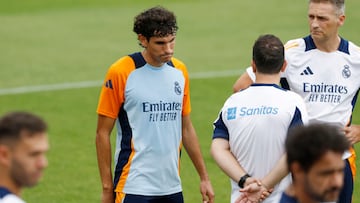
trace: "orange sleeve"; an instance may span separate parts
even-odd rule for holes
[[[353,177],[354,181],[355,180],[356,172],[356,153],[354,148],[352,147],[351,146],[350,151],[352,155],[349,159],[348,157],[348,159],[351,169]]]
[[[117,61],[112,65],[110,67],[105,77],[104,82],[102,86],[100,95],[97,109],[97,113],[111,118],[116,119],[118,116],[120,108],[124,101],[125,93],[125,87],[128,76],[135,68],[135,65],[133,61],[129,56],[125,56]]]
[[[174,65],[177,69],[181,70],[184,76],[185,80],[184,93],[183,104],[182,115],[186,115],[190,114],[191,110],[190,93],[190,82],[188,72],[186,67],[184,63],[183,63],[179,60],[175,58],[173,58],[172,61]]]

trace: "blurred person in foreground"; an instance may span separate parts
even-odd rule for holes
[[[337,201],[343,185],[345,162],[342,158],[343,153],[347,150],[350,145],[343,133],[336,127],[324,124],[313,124],[308,126],[295,128],[290,131],[285,144],[287,155],[287,164],[293,178],[293,182],[285,192],[281,195],[280,203],[309,203],[332,202]]]
[[[47,163],[46,153],[49,149],[49,146],[47,132],[47,125],[39,116],[26,112],[11,112],[0,118],[0,203],[25,203],[21,198],[22,188],[35,186],[43,174],[43,170],[47,167],[48,161]]]

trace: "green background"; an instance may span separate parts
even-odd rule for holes
[[[187,64],[191,78],[192,120],[197,131],[204,157],[216,195],[216,202],[224,203],[229,202],[230,190],[229,180],[215,164],[209,153],[212,133],[212,124],[225,100],[232,92],[232,84],[250,63],[252,44],[259,35],[269,33],[277,35],[285,42],[290,39],[302,37],[308,34],[307,17],[307,1],[299,0],[255,0],[249,1],[227,0],[218,1],[212,0],[179,0],[175,1],[133,0],[99,0],[5,0],[0,2],[0,114],[14,110],[28,110],[41,115],[47,120],[50,126],[50,133],[51,150],[48,155],[49,165],[40,184],[34,188],[24,190],[23,197],[28,203],[69,202],[99,202],[101,190],[95,151],[96,107],[102,80],[110,64],[123,55],[141,50],[132,29],[133,17],[144,9],[157,5],[162,5],[176,13],[180,29],[177,36],[176,56]],[[187,154],[183,152],[181,170],[185,202],[200,202],[199,180]],[[360,1],[347,1],[346,24],[340,30],[342,36],[360,45],[358,22],[360,18],[360,14],[356,8],[360,8]],[[1,92],[13,92],[15,88],[31,88],[35,86],[46,87],[58,84],[66,84],[70,89],[11,94]],[[354,196],[354,202],[359,202],[359,181],[356,177]],[[358,103],[353,116],[354,123],[360,123],[360,108]],[[87,81],[94,85],[84,88],[77,88],[76,83]]]

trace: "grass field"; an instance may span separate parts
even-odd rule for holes
[[[74,84],[85,81],[96,82],[102,80],[109,65],[119,57],[140,49],[132,30],[133,16],[152,5],[162,5],[176,12],[180,29],[177,36],[176,55],[187,64],[190,74],[194,76],[205,76],[205,73],[217,73],[207,78],[197,77],[191,78],[192,119],[198,134],[203,153],[216,194],[216,202],[221,203],[229,202],[230,184],[228,179],[215,164],[209,153],[212,131],[212,124],[225,99],[231,94],[231,87],[237,78],[249,64],[252,44],[259,34],[271,33],[280,37],[284,42],[289,39],[305,36],[308,32],[306,20],[306,1],[294,0],[255,0],[249,1],[227,0],[220,1],[212,0],[181,0],[165,1],[143,0],[56,0],[50,1],[42,0],[12,1],[0,1],[0,114],[14,110],[27,110],[38,113],[49,122],[51,149],[48,155],[49,166],[41,183],[36,188],[24,190],[24,198],[30,203],[60,203],[99,202],[101,189],[96,160],[95,146],[96,108],[100,85],[83,88],[75,88],[53,91],[45,91],[16,94],[1,94],[6,90],[11,92],[12,88],[38,86],[44,87],[54,84]],[[186,203],[200,202],[198,179],[194,177],[196,173],[187,155],[183,152],[181,172]],[[360,6],[360,1],[347,1],[347,21],[341,31],[342,36],[360,45],[358,22],[360,18],[360,14],[357,10]],[[360,202],[360,182],[358,176],[355,183],[354,202]],[[358,103],[353,116],[354,123],[360,123],[360,106]],[[224,72],[232,73],[222,77],[213,77]]]

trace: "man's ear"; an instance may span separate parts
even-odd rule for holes
[[[298,181],[304,178],[304,174],[305,172],[304,170],[298,162],[293,162],[290,166],[290,171],[292,174],[293,178],[297,181]]]
[[[138,34],[138,39],[142,47],[147,48],[148,44],[148,41],[146,37],[140,34]]]
[[[251,62],[251,66],[254,73],[256,73],[256,65],[253,59]]]
[[[346,19],[345,15],[340,15],[339,18],[338,23],[339,27],[343,26],[344,22],[345,24],[345,19]]]
[[[282,66],[280,71],[283,72],[285,71],[287,65],[287,61],[285,59],[284,62]]]
[[[2,165],[6,165],[7,167],[10,163],[10,150],[8,146],[4,145],[0,145],[0,164]]]

